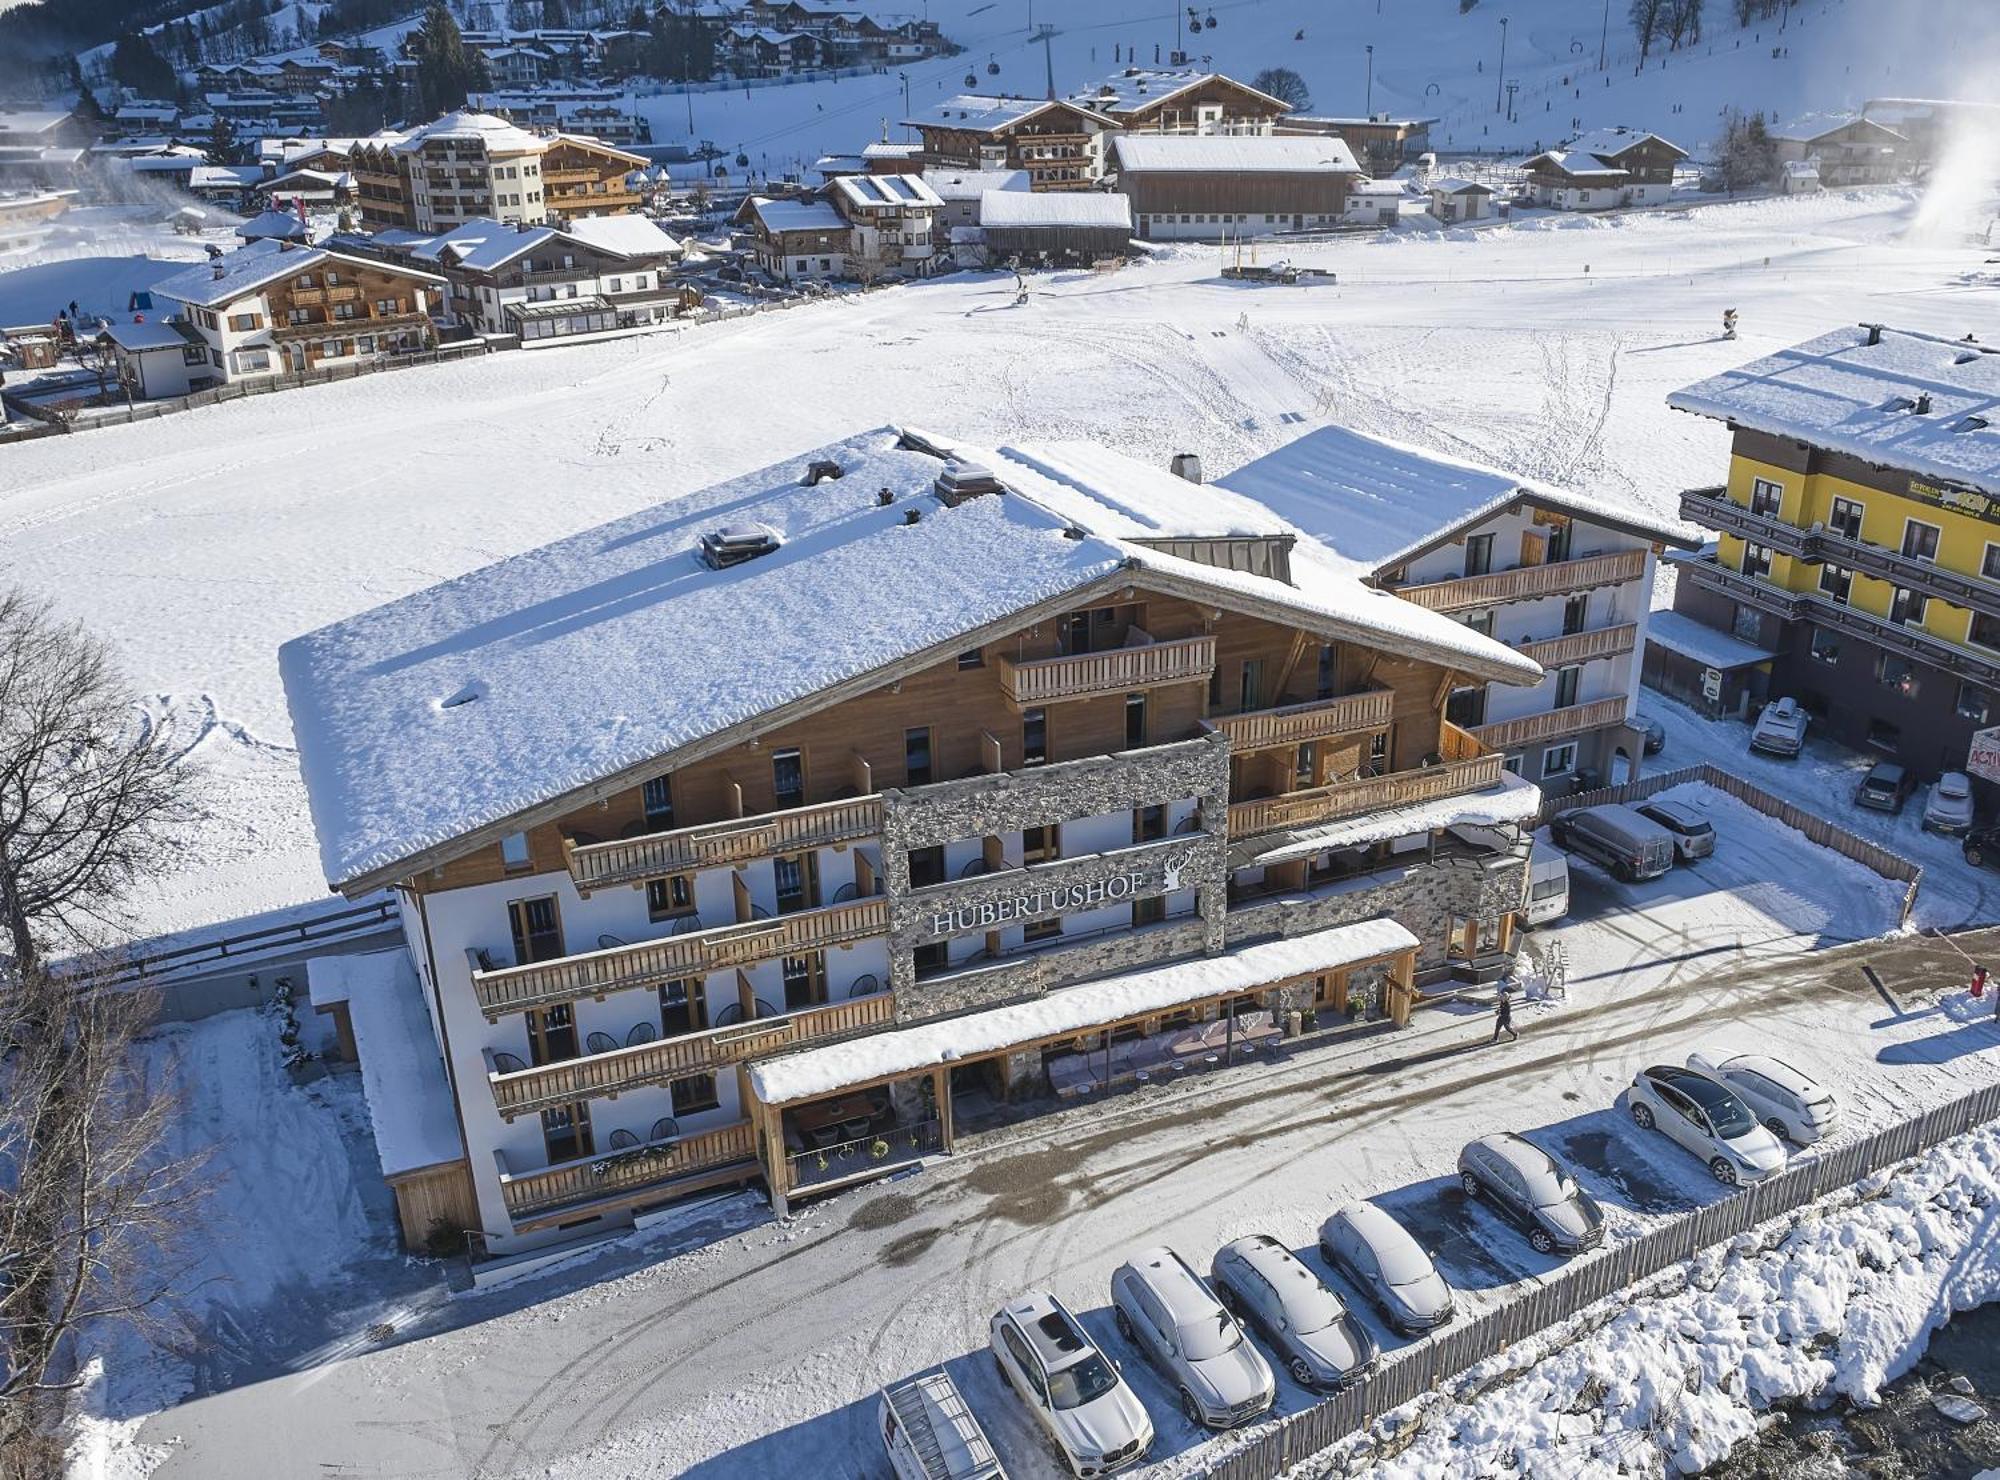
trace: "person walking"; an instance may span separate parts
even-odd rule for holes
[[[1518,1041],[1518,1034],[1511,1024],[1512,1012],[1511,995],[1504,983],[1496,997],[1496,1013],[1494,1030],[1491,1042],[1498,1043],[1501,1033],[1505,1032],[1510,1041]]]

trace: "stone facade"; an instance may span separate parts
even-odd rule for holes
[[[1224,840],[1205,832],[1161,839],[1107,852],[994,871],[891,896],[891,951],[901,953],[928,942],[1164,895],[1191,888],[1211,892],[1226,884]]]
[[[1521,910],[1526,896],[1528,860],[1525,848],[1517,854],[1497,854],[1485,859],[1416,860],[1409,865],[1346,884],[1243,904],[1227,914],[1227,945],[1232,948],[1275,937],[1288,937],[1388,915],[1418,937],[1418,970],[1446,961],[1447,936],[1454,917],[1488,919]]]
[[[1205,953],[1213,927],[1199,917],[1114,933],[1063,947],[1050,948],[910,983],[897,989],[896,1004],[898,1022],[916,1021],[1026,999],[1055,988],[1128,970],[1179,960]]]

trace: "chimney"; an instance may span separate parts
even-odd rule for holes
[[[221,260],[217,259],[212,264],[212,278],[216,281],[223,281],[227,274],[227,270]]]
[[[1871,347],[1879,346],[1881,342],[1883,327],[1880,323],[1869,323],[1862,326],[1868,330],[1866,346]]]
[[[1932,409],[1932,398],[1928,392],[1923,392],[1917,397],[1913,410],[1916,415],[1929,415]]]
[[[1181,452],[1173,455],[1170,462],[1170,471],[1175,476],[1198,485],[1204,482],[1202,466],[1199,455],[1187,452]]]

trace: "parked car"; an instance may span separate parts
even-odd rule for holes
[[[1854,799],[1857,805],[1893,813],[1900,812],[1915,783],[1903,766],[1887,762],[1878,762],[1870,769],[1857,788]]]
[[[1927,830],[1950,835],[1968,835],[1974,823],[1974,801],[1969,777],[1964,772],[1944,772],[1933,785],[1923,813],[1922,827]]]
[[[1525,1231],[1531,1246],[1541,1254],[1576,1254],[1598,1246],[1603,1240],[1603,1215],[1597,1203],[1579,1188],[1570,1172],[1552,1156],[1517,1134],[1502,1132],[1482,1137],[1465,1145],[1457,1161],[1461,1184],[1467,1198],[1486,1198],[1500,1213]]]
[[[1143,1459],[1153,1442],[1154,1427],[1143,1405],[1122,1378],[1116,1364],[1096,1347],[1075,1317],[1051,1294],[1031,1291],[1006,1304],[989,1322],[990,1348],[1001,1375],[1057,1445],[1077,1480],[1109,1475]]]
[[[1664,828],[1673,836],[1677,861],[1686,862],[1711,855],[1714,850],[1716,836],[1712,824],[1695,809],[1683,803],[1665,799],[1655,799],[1638,805],[1635,810],[1642,816]]]
[[[1640,1129],[1657,1129],[1703,1159],[1717,1180],[1730,1187],[1760,1180],[1782,1168],[1785,1159],[1782,1147],[1739,1097],[1717,1080],[1681,1066],[1654,1066],[1639,1072],[1628,1092],[1629,1113]]]
[[[1599,864],[1623,882],[1654,879],[1670,871],[1677,853],[1673,835],[1624,804],[1603,804],[1595,806],[1568,809],[1556,814],[1550,823],[1550,837],[1556,845]]]
[[[1451,1287],[1438,1272],[1430,1256],[1392,1216],[1370,1202],[1362,1201],[1345,1206],[1322,1223],[1318,1242],[1324,1259],[1374,1302],[1393,1328],[1405,1335],[1417,1336],[1451,1322],[1456,1310]]]
[[[1793,698],[1787,697],[1771,702],[1761,711],[1754,725],[1750,743],[1752,750],[1783,757],[1796,757],[1801,751],[1810,719]]]
[[[1982,827],[1976,827],[1966,836],[1962,845],[1962,852],[1966,861],[1976,867],[2000,867],[2000,826],[1989,825]]]
[[[1838,1109],[1833,1093],[1802,1072],[1781,1061],[1765,1055],[1747,1054],[1716,1060],[1698,1052],[1687,1057],[1688,1068],[1720,1082],[1742,1099],[1774,1136],[1802,1145],[1812,1144],[1830,1133],[1838,1121]]]
[[[1276,1398],[1276,1381],[1272,1370],[1207,1284],[1173,1249],[1161,1245],[1142,1252],[1116,1269],[1111,1283],[1114,1314],[1121,1335],[1133,1342],[1177,1389],[1182,1412],[1195,1425],[1219,1429],[1233,1427],[1267,1412]]]
[[[992,1445],[947,1372],[941,1368],[890,1385],[882,1390],[877,1405],[878,1428],[896,1480],[1007,1480]]]
[[[1666,742],[1666,732],[1664,726],[1658,719],[1644,715],[1637,715],[1632,722],[1643,736],[1643,755],[1652,755],[1660,753],[1663,749]]]
[[[1375,1342],[1346,1309],[1340,1298],[1278,1240],[1260,1233],[1236,1240],[1216,1252],[1211,1265],[1211,1281],[1222,1302],[1266,1342],[1300,1386],[1317,1391],[1337,1390],[1371,1369],[1380,1354]]]
[[[1530,926],[1540,925],[1562,917],[1568,911],[1570,890],[1568,858],[1561,850],[1537,841],[1531,847],[1527,900],[1522,916],[1523,923]]]

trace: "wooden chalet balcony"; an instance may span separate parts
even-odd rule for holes
[[[1309,790],[1231,804],[1229,811],[1229,831],[1232,839],[1292,827],[1307,826],[1482,790],[1500,784],[1503,756],[1485,751],[1476,739],[1460,733],[1440,764],[1379,777],[1355,779]],[[1453,757],[1453,750],[1474,752]]]
[[[1434,611],[1452,612],[1579,591],[1638,579],[1643,574],[1648,551],[1640,548],[1541,564],[1417,585],[1389,587],[1395,594]]]
[[[1541,641],[1522,643],[1517,650],[1546,668],[1556,668],[1594,660],[1614,658],[1630,653],[1636,645],[1637,624],[1624,624],[1617,626],[1587,630]]]
[[[1101,695],[1178,682],[1207,681],[1215,666],[1215,638],[1207,635],[1092,653],[1021,661],[998,657],[995,664],[1004,691],[1015,704],[1028,706]]]
[[[890,922],[886,898],[875,896],[845,903],[513,967],[472,971],[472,985],[481,1009],[491,1021],[504,1013],[640,988],[788,955],[798,955],[885,933]]]
[[[589,1097],[612,1097],[640,1087],[664,1085],[696,1075],[711,1074],[754,1056],[891,1023],[894,1019],[894,994],[884,991],[873,995],[672,1038],[662,1039],[510,1073],[488,1072],[495,1107],[506,1120]]]
[[[1478,727],[1471,732],[1484,744],[1496,750],[1508,750],[1524,745],[1560,739],[1624,721],[1626,714],[1626,696],[1618,695],[1584,704],[1524,716]]]
[[[1341,735],[1387,729],[1393,717],[1393,694],[1384,688],[1241,714],[1212,716],[1210,723],[1228,737],[1232,750],[1238,752],[1313,742]]]
[[[336,285],[325,290],[327,302],[334,302],[355,301],[360,295],[360,290],[358,286],[352,285]]]
[[[294,305],[301,306],[319,305],[326,301],[325,289],[317,288],[302,288],[293,290],[290,296]]]
[[[510,1173],[502,1160],[499,1180],[506,1209],[515,1220],[553,1209],[615,1196],[728,1167],[754,1163],[757,1154],[754,1127],[746,1121],[668,1142],[647,1144],[629,1151],[590,1157],[535,1171]]]
[[[697,825],[633,838],[581,845],[565,840],[565,859],[579,893],[672,874],[747,861],[879,836],[883,810],[879,796],[864,796],[785,811]]]

